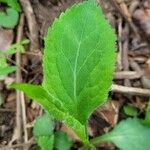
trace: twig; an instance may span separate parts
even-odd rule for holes
[[[16,128],[18,131],[18,135],[20,140],[22,136],[22,121],[21,106],[21,100],[20,102],[21,96],[21,92],[17,90],[16,93],[16,104],[17,102],[16,107],[17,105],[16,110],[17,108],[16,113]],[[20,63],[21,65],[20,53],[18,49],[17,48],[16,57],[16,63],[18,67],[17,66],[16,73],[16,83],[20,83],[21,81],[21,72],[20,65],[21,67]],[[21,41],[23,34],[24,18],[23,14],[22,16],[21,14],[20,22],[17,32],[17,36],[16,41],[17,43]]]
[[[28,142],[28,134],[26,126],[27,122],[26,112],[25,101],[23,92],[20,93],[21,95],[20,94],[21,98],[22,112],[22,118],[23,124],[24,138],[24,142]]]
[[[144,73],[138,64],[139,63],[134,62],[136,61],[130,60],[130,64],[131,68],[143,76],[141,76],[141,81],[144,88],[146,88],[150,89],[150,79],[145,76]]]
[[[141,74],[135,71],[118,71],[120,72],[115,72],[114,77],[114,79],[137,79],[141,77]]]
[[[150,90],[149,89],[145,89],[132,87],[127,87],[115,84],[113,84],[111,88],[112,93],[113,92],[116,92],[126,94],[143,96],[150,96]]]
[[[116,8],[123,18],[125,18],[126,22],[127,21],[131,28],[134,32],[139,39],[140,37],[136,27],[135,26],[132,21],[132,19],[128,9],[124,1],[125,0],[110,0],[111,4]]]
[[[22,126],[23,124],[24,136],[24,142],[27,142],[28,141],[28,137],[26,127],[26,114],[25,105],[24,96],[23,92],[21,92],[17,90],[16,93],[16,125],[12,139],[9,143],[9,145],[13,145],[11,144],[16,140],[20,141],[22,138],[23,131],[22,130]],[[16,82],[19,83],[20,83],[22,79],[21,74],[21,57],[20,52],[17,48],[16,57],[16,62],[17,66],[16,73]],[[22,14],[21,16],[19,25],[17,31],[17,35],[16,42],[19,43],[21,41],[23,34],[24,19],[24,15]]]
[[[143,48],[148,47],[148,44],[146,43],[142,43],[138,45],[130,50],[131,51],[135,51],[141,49],[143,50]]]
[[[18,109],[22,109],[20,110],[21,112],[21,114],[20,114],[22,118],[21,120],[22,120],[23,129],[24,135],[24,142],[27,142],[28,140],[28,136],[26,126],[26,114],[25,103],[24,96],[23,92],[17,91],[17,95],[18,93],[17,97],[17,99],[18,97],[17,102],[20,103],[20,106],[18,106]],[[20,65],[21,67],[21,55],[19,50],[17,49],[16,57],[16,61],[18,68],[17,66],[16,75],[16,82],[19,83],[22,81],[21,72]],[[24,20],[24,15],[21,15],[20,24],[20,30],[18,27],[18,32],[17,43],[19,43],[21,41],[23,32]],[[19,35],[20,32],[20,37]]]
[[[123,44],[123,48],[122,59],[123,63],[122,61],[124,71],[128,71],[129,69],[128,53],[129,38],[129,29],[127,24],[125,27],[126,38],[124,39],[126,39]],[[124,81],[124,85],[127,86],[131,86],[130,80],[129,79],[125,79]]]
[[[30,51],[35,52],[39,52],[39,42],[38,37],[39,33],[36,20],[35,17],[31,4],[29,0],[20,0],[20,2],[22,6],[25,13],[25,17],[26,16],[29,29],[30,35],[31,44],[30,45]]]
[[[122,50],[123,52],[122,47],[122,39],[121,41],[122,35],[122,19],[120,18],[118,22],[118,39],[119,37],[118,44],[119,49],[117,61],[118,66],[117,64],[118,68],[119,71],[123,69],[122,58]]]
[[[0,59],[4,57],[3,56],[11,63],[15,65],[16,65],[18,68],[19,66],[18,67],[17,65],[15,61],[8,57],[7,55],[3,54],[4,55],[0,56]],[[28,74],[28,71],[22,67],[20,65],[20,68],[25,74]]]
[[[20,141],[22,137],[22,127],[21,123],[22,125],[21,109],[20,93],[21,92],[17,90],[16,93],[16,125],[12,139],[9,143],[9,145],[13,145],[11,144],[16,140]],[[20,66],[20,54],[18,50],[17,49],[16,56],[16,62],[17,66],[16,73],[16,81],[17,83],[21,82],[21,76],[20,78],[21,73]],[[16,42],[20,42],[22,38],[23,31],[24,21],[24,17],[25,16],[21,15],[20,21],[17,31],[17,35]]]
[[[0,112],[15,112],[15,110],[11,109],[0,108]]]
[[[38,22],[37,24],[33,9],[31,3],[31,1],[29,0],[20,0],[20,2],[22,6],[27,20],[29,32],[29,37],[31,42],[30,43],[30,52],[40,54],[38,55],[34,55],[34,58],[33,55],[29,56],[29,58],[31,61],[31,66],[29,66],[33,69],[40,63],[41,59],[40,55],[41,57],[41,55],[39,40],[39,35]]]
[[[17,144],[10,146],[6,146],[0,147],[1,150],[9,150],[15,148],[19,148],[19,150],[22,148],[27,149],[33,144],[35,143],[35,141],[32,137],[28,142],[24,143]]]
[[[21,66],[17,66],[16,62],[11,59],[7,57],[7,58],[10,62],[18,67],[20,67],[21,70],[26,74],[28,74],[28,71],[22,67]]]

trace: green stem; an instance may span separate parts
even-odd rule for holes
[[[89,142],[87,145],[87,143],[83,145],[85,145],[83,149],[84,150],[96,150],[95,146],[93,145]]]
[[[90,142],[92,145],[96,145],[106,141],[110,141],[110,135],[108,134],[104,134],[106,135],[99,136],[90,140]]]
[[[90,140],[89,140],[87,135],[87,140],[84,141],[84,142],[85,148],[84,146],[85,149],[83,150],[96,150],[95,144],[96,145],[107,141],[111,141],[112,138],[111,133],[107,133],[101,136],[99,136]],[[87,130],[85,130],[86,132],[86,136],[87,134]],[[88,129],[86,127],[85,125],[85,129]]]
[[[88,135],[87,127],[87,123],[85,124],[85,128],[86,140],[84,142],[84,148],[82,149],[87,150],[96,150],[95,146],[90,143]]]

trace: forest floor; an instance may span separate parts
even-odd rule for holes
[[[96,110],[93,114],[89,121],[89,136],[94,137],[102,134],[115,127],[119,121],[130,116],[124,111],[124,108],[130,106],[136,110],[140,118],[144,117],[150,94],[150,1],[146,0],[98,0],[98,1],[110,23],[115,30],[117,35],[117,61],[112,88],[109,95],[109,102]],[[28,98],[21,92],[17,93],[13,90],[8,89],[7,85],[15,81],[28,83],[41,84],[43,79],[42,62],[42,56],[44,47],[43,40],[47,32],[48,28],[53,22],[56,17],[58,17],[61,12],[64,11],[75,3],[82,1],[80,0],[19,0],[22,7],[22,13],[20,13],[20,19],[18,24],[15,29],[0,29],[0,40],[4,40],[8,47],[12,44],[22,40],[22,39],[26,38],[30,39],[30,43],[25,48],[26,50],[24,54],[16,54],[8,59],[12,60],[17,66],[21,66],[16,73],[13,73],[6,77],[0,80],[0,149],[5,150],[15,148],[21,149],[25,147],[32,150],[36,148],[36,143],[32,134],[32,130],[36,117],[42,114],[43,110],[38,104],[32,101],[28,101]],[[75,143],[72,149],[79,149],[80,145],[76,140],[76,137],[68,127],[61,125],[56,129],[66,131],[75,142]],[[109,143],[105,143],[98,146],[98,149],[103,150],[114,150],[116,149],[114,145]],[[0,41],[0,48],[4,46]],[[10,64],[13,62],[7,60]]]

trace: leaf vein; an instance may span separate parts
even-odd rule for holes
[[[74,87],[73,85],[74,89],[73,87],[74,91],[74,100],[77,101],[77,86],[76,88],[77,84],[77,70],[78,60],[80,49],[83,36],[85,30],[85,26],[88,19],[87,20],[87,16],[88,12],[85,17],[84,24],[83,29],[82,27],[82,32],[80,38],[77,51],[76,53],[75,62],[73,76],[73,83]]]

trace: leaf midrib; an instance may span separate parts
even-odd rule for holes
[[[79,42],[77,51],[75,59],[75,63],[73,71],[73,87],[74,97],[74,101],[77,101],[77,71],[78,61],[79,55],[81,44],[83,37],[84,32],[85,30],[85,26],[88,19],[87,18],[87,14],[89,13],[87,13],[84,20],[84,27],[83,25],[81,36]]]

